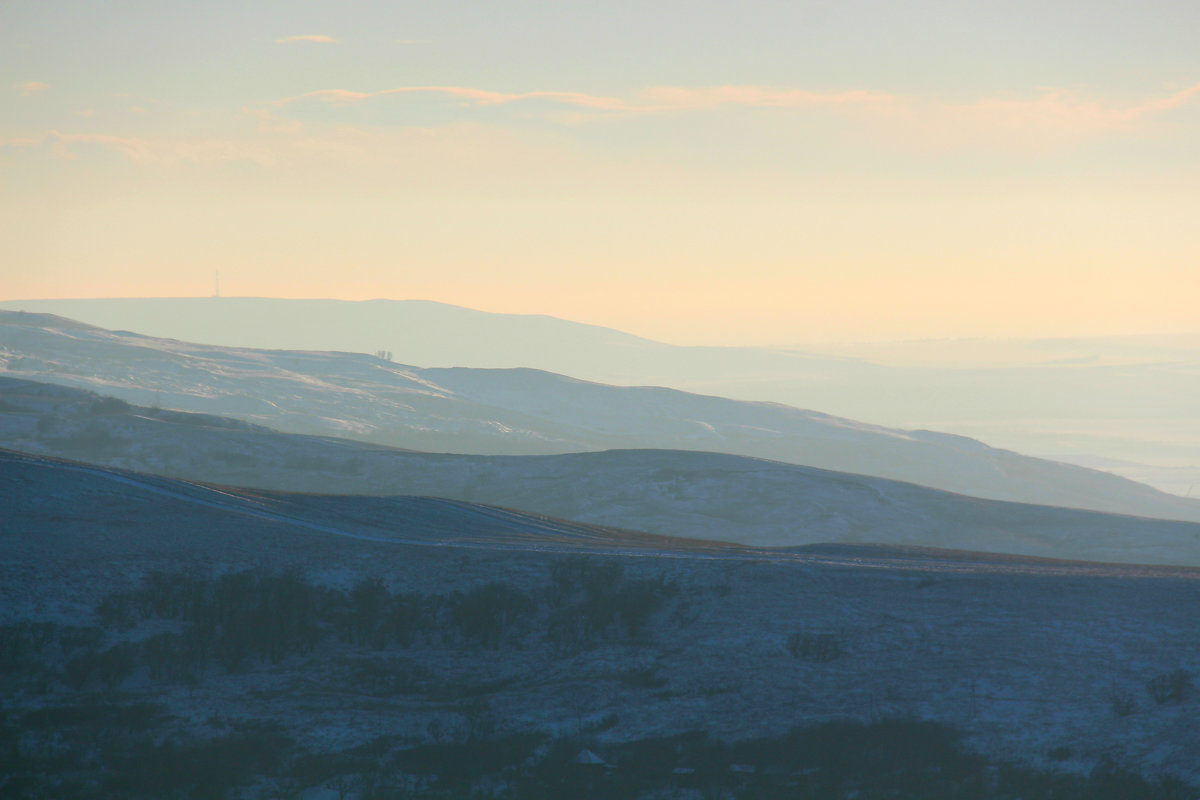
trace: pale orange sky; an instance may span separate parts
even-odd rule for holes
[[[981,21],[982,11],[931,0],[904,8],[860,0],[834,12],[799,3],[794,10],[694,11],[691,17],[623,3],[534,11],[515,21],[477,3],[404,15],[375,3],[295,3],[248,17],[238,4],[215,3],[202,17],[182,8],[99,10],[55,0],[0,8],[0,73],[15,77],[0,89],[0,299],[211,295],[215,269],[228,296],[430,299],[494,311],[551,314],[679,343],[788,343],[928,337],[1085,335],[1196,330],[1200,289],[1200,79],[1190,38],[1200,14],[1175,4],[1137,14],[1075,3],[1039,13],[1035,29],[1022,1]]]

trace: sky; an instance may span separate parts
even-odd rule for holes
[[[956,337],[1082,336],[1200,330],[1200,62],[1196,48],[1200,2],[1156,0],[740,2],[367,2],[323,0],[235,2],[0,0],[0,299],[212,295],[217,271],[223,296],[428,299],[499,312],[551,314],[677,343],[762,344]]]

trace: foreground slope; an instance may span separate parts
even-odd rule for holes
[[[956,727],[974,752],[1072,774],[1113,768],[1196,780],[1200,749],[1192,728],[1199,700],[1191,687],[1200,659],[1193,615],[1200,571],[1049,561],[927,550],[852,547],[773,550],[679,542],[429,501],[293,496],[228,490],[0,452],[0,614],[6,703],[0,727],[6,771],[34,785],[97,787],[71,796],[98,796],[118,778],[134,782],[121,796],[155,796],[145,782],[154,762],[239,765],[214,774],[255,785],[257,796],[320,789],[366,796],[368,775],[390,792],[434,796],[503,795],[499,755],[513,748],[526,769],[503,773],[514,779],[554,757],[555,749],[587,747],[632,771],[625,744],[693,732],[729,742],[781,735],[799,722],[902,720]],[[734,756],[753,770],[729,769],[710,779],[744,792],[751,772],[767,782],[822,781],[824,766],[770,773],[779,757],[759,749]],[[435,759],[468,756],[471,742],[494,754],[457,790]],[[672,767],[707,776],[686,758],[693,737],[655,749],[670,786]],[[992,789],[958,796],[1045,796]],[[184,765],[173,780],[204,780]]]
[[[541,454],[621,448],[655,448],[722,452],[905,481],[977,497],[1185,520],[1200,520],[1200,502],[1172,496],[1115,476],[988,447],[975,440],[925,431],[905,431],[864,424],[776,404],[742,402],[651,387],[613,387],[533,370],[416,369],[356,354],[237,349],[198,345],[104,330],[50,316],[0,312],[0,361],[8,375],[89,388],[142,404],[233,416],[289,432],[343,436],[426,451],[496,454]]]
[[[162,475],[269,490],[377,495],[429,495],[507,507],[598,525],[644,530],[673,536],[775,546],[863,542],[925,546],[1113,562],[1200,565],[1200,525],[972,498],[899,482],[737,456],[701,452],[638,450],[539,456],[484,456],[419,453],[338,439],[282,434],[225,418],[136,407],[67,387],[0,378],[0,447],[79,459]]]

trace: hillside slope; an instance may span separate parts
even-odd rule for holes
[[[0,362],[7,375],[89,388],[136,403],[231,416],[290,432],[342,436],[426,451],[490,454],[545,454],[621,448],[681,449],[730,453],[911,482],[977,497],[1176,519],[1200,520],[1200,502],[1172,496],[1108,474],[995,449],[965,437],[879,427],[776,404],[743,402],[652,387],[615,387],[533,370],[417,369],[358,354],[240,349],[198,345],[105,330],[51,316],[0,312]]]
[[[776,546],[865,542],[893,545],[912,545],[1113,562],[1200,565],[1200,525],[978,499],[893,481],[732,455],[685,451],[631,450],[540,456],[488,456],[420,453],[331,438],[283,434],[225,418],[136,407],[71,388],[0,378],[0,446],[189,479],[278,491],[386,495],[429,495],[506,507],[588,523],[682,537]]]
[[[610,384],[666,386],[691,392],[755,401],[771,401],[900,428],[926,428],[973,437],[1006,449],[1105,470],[1185,496],[1200,477],[1200,369],[1200,333],[1191,335],[1027,340],[938,340],[874,345],[821,345],[816,352],[785,348],[676,346],[606,328],[544,316],[491,313],[427,301],[292,300],[269,298],[136,298],[0,302],[0,308],[54,313],[104,327],[223,346],[360,352],[392,351],[397,362],[427,367],[534,368]]]

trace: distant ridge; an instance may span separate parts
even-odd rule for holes
[[[513,367],[530,366],[561,372],[543,361],[556,358],[580,366],[600,348],[674,348],[614,329],[570,321],[546,315],[497,314],[427,300],[383,300],[353,301],[234,297],[205,297],[201,298],[143,298],[3,301],[0,309],[54,314],[96,326],[197,343],[260,349],[308,350],[368,353],[390,349],[398,362],[426,366]]]
[[[950,342],[834,349],[834,353],[888,356],[907,350],[917,357],[913,365],[875,363],[847,355],[817,355],[792,349],[675,346],[602,327],[545,316],[492,313],[423,300],[350,301],[207,297],[3,301],[0,308],[52,313],[109,328],[220,346],[369,353],[391,352],[395,362],[425,367],[532,368],[612,385],[669,387],[685,391],[753,401],[771,401],[892,427],[951,431],[1020,452],[1105,470],[1183,496],[1200,480],[1200,346],[1200,336],[1120,337],[994,343],[999,349]]]
[[[959,436],[881,427],[774,403],[753,403],[653,387],[616,387],[530,369],[425,369],[403,366],[363,354],[218,347],[102,330],[55,316],[0,311],[0,364],[10,376],[90,388],[134,403],[230,416],[287,432],[341,436],[423,451],[514,455],[645,448],[723,452],[909,482],[977,497],[1175,519],[1200,520],[1200,502],[1177,497],[1105,473],[1019,455]]]
[[[1199,504],[1101,473],[997,451],[965,437],[887,429],[772,404],[745,403],[664,390],[608,387],[532,370],[416,370],[362,355],[212,348],[108,332],[44,316],[0,313],[0,346],[5,348],[9,373],[76,384],[138,402],[238,416],[262,425],[437,451],[535,453],[650,447],[696,451],[740,448],[769,462],[695,452],[624,451],[523,459],[404,453],[349,442],[286,437],[216,417],[193,418],[154,408],[94,416],[87,394],[68,398],[44,383],[0,379],[0,396],[15,410],[5,439],[16,446],[199,479],[278,489],[451,496],[590,522],[678,535],[768,544],[822,541],[876,541],[1004,550],[1055,556],[1179,563],[1179,543],[1157,554],[1133,522],[1087,521],[993,509],[966,498],[931,494],[917,487],[775,463],[788,460],[845,473],[897,472],[911,483],[949,483],[961,494],[1010,493],[1006,499],[1064,506],[1056,497],[1147,517],[1197,520]]]

